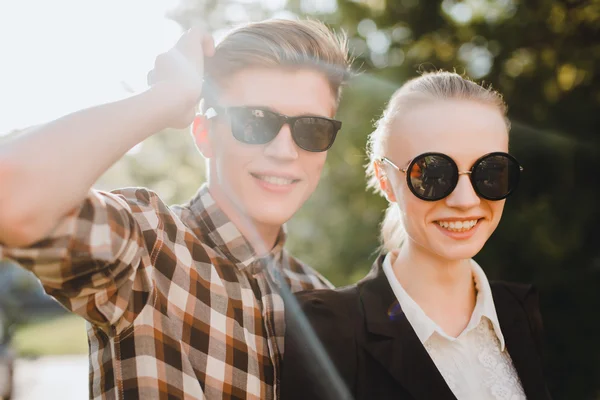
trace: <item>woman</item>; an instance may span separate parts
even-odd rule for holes
[[[509,124],[501,95],[453,73],[434,72],[409,81],[394,94],[370,139],[368,175],[372,186],[390,201],[382,227],[383,252],[367,277],[357,284],[340,290],[306,292],[298,297],[300,304],[352,397],[358,399],[550,399],[544,382],[541,364],[541,319],[536,291],[529,285],[495,282],[489,283],[484,272],[472,258],[480,251],[500,222],[506,197],[515,189],[522,169],[517,160],[507,153]],[[300,335],[296,319],[288,316],[281,394],[282,399],[329,399],[333,382],[319,380],[327,366],[315,364],[305,336]]]

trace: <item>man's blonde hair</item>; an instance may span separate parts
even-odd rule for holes
[[[248,68],[259,67],[310,68],[322,72],[327,79],[333,94],[339,104],[342,85],[349,79],[351,61],[348,56],[347,37],[343,34],[336,34],[321,22],[310,20],[282,20],[274,19],[249,24],[238,28],[230,32],[216,47],[214,56],[207,60],[206,69],[206,79],[209,86],[205,102],[209,104],[217,98],[219,87],[235,73]]]
[[[387,141],[390,134],[394,121],[402,116],[405,111],[411,107],[434,100],[469,100],[489,105],[496,107],[503,116],[508,130],[510,130],[510,122],[507,117],[507,107],[501,94],[489,87],[482,86],[456,73],[443,71],[437,71],[424,74],[408,81],[393,94],[381,117],[375,124],[375,129],[369,136],[367,150],[369,161],[366,167],[368,186],[384,196],[376,176],[373,163],[386,155]],[[380,236],[383,250],[390,251],[398,247],[403,243],[406,233],[402,223],[400,209],[396,203],[390,202],[381,225],[381,231]]]

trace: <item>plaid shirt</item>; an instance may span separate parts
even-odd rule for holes
[[[277,397],[278,367],[282,358],[284,330],[283,302],[264,267],[266,262],[273,259],[293,292],[307,289],[332,287],[324,278],[283,251],[285,235],[282,231],[275,247],[268,256],[258,258],[244,237],[219,208],[204,185],[187,205],[167,207],[155,193],[145,189],[130,188],[109,193],[91,190],[81,207],[66,218],[47,239],[27,249],[0,247],[0,257],[13,260],[33,272],[41,281],[46,291],[66,307],[89,321],[90,399],[271,399]]]

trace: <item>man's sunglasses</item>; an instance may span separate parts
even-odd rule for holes
[[[231,107],[225,108],[211,107],[205,113],[207,120],[221,114],[225,114],[229,117],[233,136],[240,142],[248,144],[265,144],[271,142],[277,136],[284,124],[289,124],[293,141],[301,148],[310,152],[322,152],[328,150],[334,143],[336,136],[342,125],[341,121],[319,116],[297,116],[291,117],[266,109],[258,107]]]
[[[410,162],[407,168],[401,169],[386,157],[382,157],[378,161],[387,163],[406,175],[408,187],[415,196],[422,200],[431,201],[441,200],[451,194],[456,187],[460,175],[468,174],[474,189],[478,196],[488,200],[501,200],[509,196],[516,188],[523,168],[513,156],[502,152],[493,152],[483,156],[476,161],[469,171],[459,172],[457,165],[449,156],[439,153],[427,153],[419,155]]]

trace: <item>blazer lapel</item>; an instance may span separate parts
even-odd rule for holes
[[[382,264],[384,256],[380,256],[374,264],[370,274],[359,284],[362,304],[368,332],[364,345],[365,349],[390,373],[393,378],[417,400],[423,399],[452,400],[456,399],[403,313],[383,271]]]
[[[512,294],[504,284],[492,284],[492,292],[497,313],[503,335],[505,339],[505,343],[528,400],[543,399],[550,399],[544,380],[542,367],[540,358],[536,350],[536,345],[531,334],[528,318],[521,303],[517,300],[516,293]],[[520,294],[524,297],[528,295],[525,290]]]

